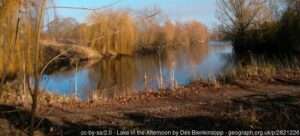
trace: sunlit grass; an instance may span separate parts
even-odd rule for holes
[[[270,81],[279,76],[282,78],[283,77],[293,77],[293,72],[296,72],[300,70],[300,64],[297,58],[292,58],[286,57],[280,58],[274,57],[273,59],[261,57],[257,57],[251,56],[249,60],[245,62],[237,61],[235,66],[231,69],[226,72],[219,77],[219,81],[225,83],[230,83],[236,80],[246,81],[250,81],[254,80],[259,81]]]

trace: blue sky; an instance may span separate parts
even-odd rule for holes
[[[164,14],[168,15],[171,20],[177,21],[181,21],[196,20],[200,21],[206,25],[210,28],[215,25],[217,21],[215,17],[216,5],[216,0],[55,0],[56,6],[65,6],[80,7],[97,8],[101,7],[115,3],[111,8],[116,9],[120,8],[125,9],[141,10],[147,7],[154,7],[152,6],[160,7]],[[65,9],[58,9],[57,14],[63,17],[72,17],[76,19],[81,22],[85,20],[88,14],[88,11],[77,10]]]

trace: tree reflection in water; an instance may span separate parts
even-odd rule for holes
[[[205,45],[199,46],[192,46],[166,50],[161,53],[160,57],[156,54],[149,55],[125,56],[119,57],[112,59],[105,59],[90,67],[85,67],[78,70],[78,72],[73,71],[56,73],[52,75],[44,75],[49,80],[42,80],[42,88],[61,94],[70,95],[73,90],[74,92],[74,84],[71,79],[72,77],[77,76],[78,81],[77,85],[78,87],[79,95],[82,99],[86,99],[95,95],[98,97],[108,99],[116,97],[129,95],[137,91],[156,90],[160,87],[160,80],[163,79],[163,87],[170,88],[174,88],[177,84],[182,85],[188,84],[190,81],[200,79],[208,79],[208,75],[215,75],[222,72],[227,66],[230,57],[223,57],[231,54],[231,46],[219,45],[208,45],[210,46]],[[159,63],[161,63],[161,70],[159,64]],[[67,80],[71,82],[63,82]]]

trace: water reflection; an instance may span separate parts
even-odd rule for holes
[[[109,59],[103,60],[93,66],[65,72],[59,72],[49,75],[45,75],[41,83],[41,87],[46,90],[63,95],[71,95],[78,94],[82,99],[86,99],[96,94],[99,97],[108,98],[112,98],[120,96],[129,95],[134,92],[146,90],[144,88],[155,90],[161,87],[174,87],[177,85],[183,85],[187,84],[191,81],[201,79],[205,80],[212,78],[221,73],[226,69],[231,67],[231,46],[228,44],[217,42],[210,42],[209,46],[205,45],[201,46],[188,47],[177,49],[171,49],[159,54],[131,57],[121,57],[113,59]]]

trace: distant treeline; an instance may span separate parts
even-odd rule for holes
[[[106,10],[108,11],[95,12],[89,15],[86,23],[77,23],[75,19],[69,18],[58,18],[49,23],[47,31],[44,35],[53,38],[59,42],[80,44],[80,45],[93,47],[104,54],[110,54],[114,53],[119,54],[125,54],[129,55],[138,52],[143,52],[156,51],[160,48],[198,45],[208,41],[208,32],[206,27],[198,21],[192,21],[184,23],[176,22],[167,19],[167,17],[159,17],[160,12],[148,10],[142,15],[137,15],[125,10]]]
[[[234,49],[236,54],[246,54],[250,53],[255,54],[267,54],[276,55],[280,54],[291,55],[296,53],[300,51],[300,0],[219,0],[218,3],[218,16],[221,24],[219,30],[223,33],[224,37],[233,41]]]

